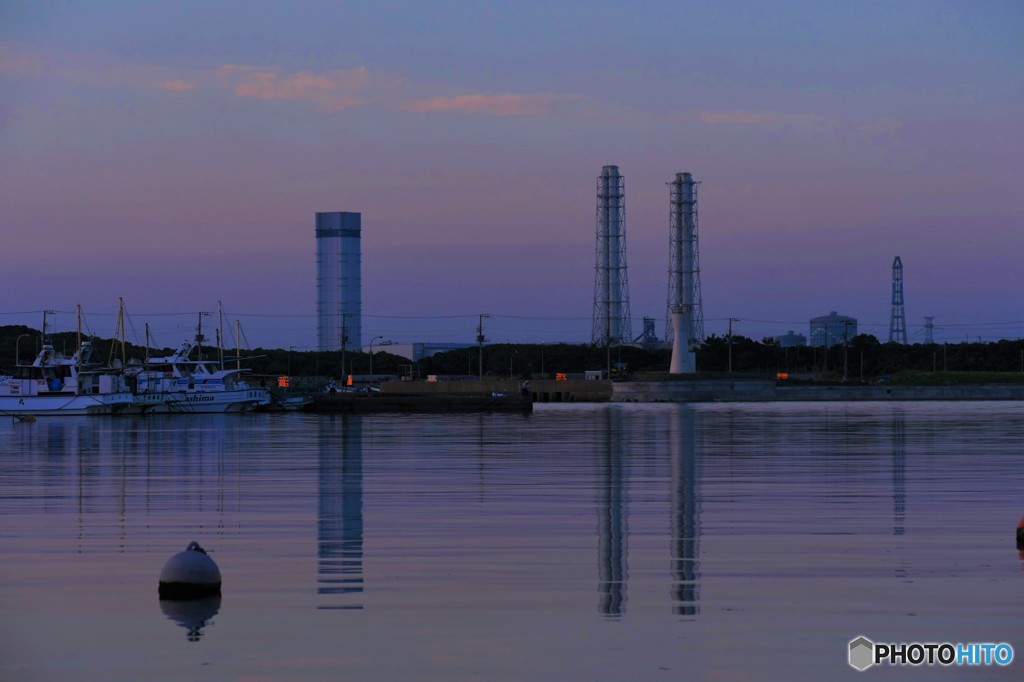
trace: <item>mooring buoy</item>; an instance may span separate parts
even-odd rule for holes
[[[217,565],[197,542],[193,541],[188,545],[187,549],[174,555],[164,564],[159,577],[159,595],[161,599],[188,599],[221,594],[221,575]]]

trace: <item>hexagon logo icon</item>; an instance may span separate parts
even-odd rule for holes
[[[849,650],[848,659],[849,665],[853,667],[859,671],[863,671],[870,667],[874,664],[873,655],[874,643],[870,640],[863,636],[860,636],[849,642]]]

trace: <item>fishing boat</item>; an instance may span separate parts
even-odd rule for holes
[[[17,417],[59,415],[107,415],[120,413],[129,409],[134,402],[122,374],[103,367],[92,359],[93,349],[91,342],[86,341],[81,343],[74,355],[69,358],[57,352],[51,344],[45,344],[31,365],[17,365],[12,375],[0,377],[0,414]]]
[[[246,412],[270,404],[271,398],[268,388],[251,386],[245,381],[243,368],[225,369],[215,360],[202,358],[201,349],[196,359],[192,358],[196,343],[186,341],[170,356],[150,358],[140,365],[129,365],[126,369],[126,377],[133,394],[132,412],[141,413],[165,412],[200,413]]]

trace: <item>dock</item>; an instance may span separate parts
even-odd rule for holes
[[[318,413],[455,413],[496,412],[529,413],[533,408],[532,396],[518,393],[470,394],[453,394],[401,395],[393,394],[340,392],[334,395],[318,395],[303,407],[303,411]]]

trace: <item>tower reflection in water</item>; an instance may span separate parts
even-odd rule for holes
[[[332,596],[330,602],[318,604],[318,609],[362,609],[363,577],[363,470],[362,415],[340,415],[319,420],[319,502],[318,525],[318,594]]]
[[[626,601],[626,581],[628,576],[627,557],[627,485],[623,450],[626,439],[621,431],[622,421],[619,411],[613,408],[603,411],[601,451],[598,461],[597,483],[598,491],[597,514],[598,524],[599,584],[599,611],[606,616],[621,616],[624,612]]]
[[[625,614],[627,604],[629,515],[629,462],[651,461],[652,453],[642,451],[652,440],[641,434],[626,433],[627,427],[638,423],[635,418],[627,421],[614,406],[602,413],[596,483],[597,487],[599,610],[604,616],[619,617]],[[700,473],[697,439],[697,413],[689,406],[675,405],[653,414],[647,425],[651,430],[669,434],[667,458],[659,454],[654,459],[669,469],[660,480],[668,480],[669,492],[672,612],[681,616],[695,616],[699,611],[699,560],[700,508],[698,484]],[[636,485],[645,485],[641,478]]]
[[[670,497],[672,529],[672,587],[673,611],[676,615],[693,616],[699,612],[699,519],[700,513],[698,491],[697,419],[694,410],[690,406],[680,405],[669,426],[670,439],[671,483]]]

